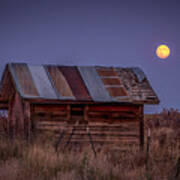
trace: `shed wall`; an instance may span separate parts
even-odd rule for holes
[[[89,138],[87,133],[87,129],[89,129],[95,144],[105,145],[110,144],[119,145],[142,145],[141,140],[143,137],[140,126],[140,122],[143,120],[141,115],[141,106],[135,105],[130,106],[120,105],[80,105],[73,104],[75,105],[33,105],[32,120],[33,118],[33,127],[35,127],[37,134],[40,134],[50,132],[57,137],[65,130],[66,131],[66,135],[63,140],[64,142],[68,141],[69,137],[71,134],[74,127],[76,129],[72,137],[71,143],[73,143],[85,145],[90,143]]]

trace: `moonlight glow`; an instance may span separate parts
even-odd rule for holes
[[[168,46],[166,45],[160,45],[156,50],[156,54],[159,58],[164,59],[166,59],[170,54],[170,50]]]

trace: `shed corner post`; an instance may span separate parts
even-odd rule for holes
[[[13,132],[12,121],[12,109],[13,109],[12,105],[13,107],[12,98],[10,102],[9,100],[8,109],[8,113],[7,128],[7,133],[10,138],[13,138],[14,134]]]
[[[25,136],[28,141],[30,141],[31,133],[31,106],[29,102],[28,101],[24,101],[24,126]]]
[[[139,126],[140,134],[140,150],[143,151],[144,149],[144,105],[141,105],[139,108],[139,124],[140,128]]]
[[[14,127],[14,123],[13,110],[15,98],[15,94],[13,93],[9,99],[8,108],[8,113],[7,128],[7,133],[9,137],[9,138],[13,139],[15,134],[14,129],[15,131]]]

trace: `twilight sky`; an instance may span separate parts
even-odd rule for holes
[[[24,62],[36,64],[45,64],[92,65],[118,66],[127,67],[138,66],[142,68],[150,81],[152,86],[161,100],[161,104],[157,107],[155,111],[164,107],[168,108],[171,107],[180,109],[180,83],[179,79],[180,75],[180,0],[28,0],[0,0],[0,74],[7,62]],[[171,50],[171,55],[165,60],[161,60],[156,57],[155,52],[156,47],[163,43],[167,44]],[[148,112],[152,108],[147,108]]]

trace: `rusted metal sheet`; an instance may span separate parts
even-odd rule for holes
[[[66,79],[66,80],[68,83],[71,89],[73,94],[76,98],[76,100],[92,100],[86,87],[81,77],[79,72],[76,67],[60,66],[59,65],[59,69],[62,73]]]
[[[40,66],[28,65],[28,67],[30,71],[35,85],[38,91],[39,95],[41,98],[50,99],[56,99],[58,98],[56,94],[54,89],[53,88],[48,76],[43,66]]]
[[[104,85],[122,85],[122,83],[120,81],[119,77],[117,78],[101,78],[102,81]]]
[[[72,102],[80,101],[103,102],[129,102],[149,104],[158,104],[159,102],[158,98],[141,69],[137,68],[102,67],[98,66],[94,67],[83,67],[61,66],[33,66],[22,63],[11,63],[6,66],[1,82],[2,90],[1,95],[3,98],[3,100],[7,100],[8,96],[5,94],[12,94],[4,92],[10,92],[10,84],[15,83],[15,89],[20,93],[22,97],[27,98],[32,98],[36,100],[36,98],[43,100],[48,99],[57,100],[73,100]],[[10,82],[6,76],[11,78],[13,82]]]
[[[96,69],[101,79],[104,84],[104,85],[110,96],[114,98],[115,101],[129,101],[129,98],[125,97],[124,99],[124,96],[128,96],[128,94],[121,81],[119,75],[118,77],[118,73],[115,68],[110,68],[98,67]],[[122,98],[123,96],[123,100]]]
[[[107,89],[109,93],[112,97],[126,96],[127,96],[127,94],[123,87],[107,87]]]
[[[135,74],[139,82],[141,83],[146,77],[144,73],[140,68],[136,67],[134,68],[132,68],[133,73]]]
[[[39,95],[37,90],[33,82],[33,80],[30,72],[26,64],[20,63],[22,64],[11,64],[9,65],[11,74],[12,74],[14,80],[17,88],[21,95],[22,96],[26,96],[31,97],[29,96],[35,97]]]
[[[107,68],[99,67],[101,68],[96,68],[97,72],[98,72],[99,76],[118,76],[118,74],[115,70],[114,72],[114,68]]]
[[[143,72],[138,68],[116,68],[116,70],[121,80],[123,85],[128,93],[131,100],[131,102],[137,102],[147,104],[158,104],[159,102],[159,98],[158,100],[157,96],[153,90]]]
[[[113,100],[108,93],[97,72],[95,68],[96,67],[78,67],[78,69],[82,77],[87,88],[90,93],[93,100],[98,102],[109,102],[113,101]]]
[[[45,67],[49,75],[49,79],[50,78],[59,97],[59,99],[75,99],[75,98],[71,89],[67,81],[66,80],[66,79],[62,73],[57,66],[47,66]]]

